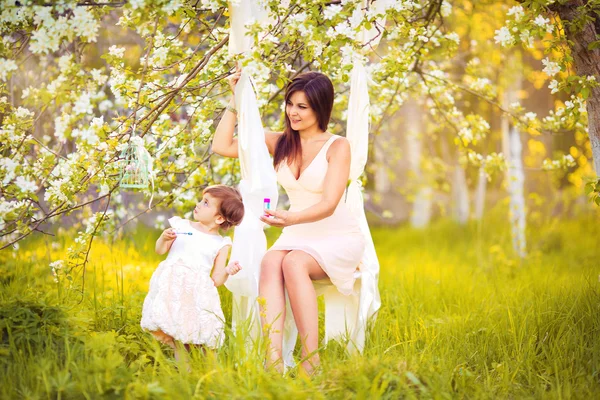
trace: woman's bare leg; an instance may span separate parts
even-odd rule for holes
[[[284,279],[282,269],[282,262],[284,258],[289,251],[268,251],[261,262],[261,274],[259,284],[259,294],[266,302],[264,309],[261,309],[261,324],[264,331],[268,331],[269,347],[266,363],[267,368],[273,367],[282,373],[283,369],[282,351],[283,331],[285,316],[285,302]]]
[[[307,253],[302,251],[292,251],[283,258],[283,272],[285,285],[290,301],[292,310],[302,343],[302,356],[305,360],[301,366],[307,374],[312,375],[314,369],[318,367],[320,363],[319,356],[317,352],[318,346],[318,315],[317,296],[312,281],[327,278],[326,274],[322,269],[314,258]]]

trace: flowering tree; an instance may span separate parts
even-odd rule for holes
[[[409,96],[425,99],[432,118],[448,129],[438,135],[452,135],[467,161],[479,167],[484,161],[487,168],[500,168],[504,162],[501,154],[480,154],[475,144],[490,132],[487,120],[455,100],[466,91],[498,106],[496,83],[478,76],[478,68],[468,68],[458,82],[451,63],[462,37],[447,24],[453,5],[443,0],[365,2],[298,0],[284,6],[278,1],[264,1],[271,15],[270,22],[248,27],[256,43],[253,52],[239,59],[227,55],[229,24],[226,1],[218,0],[132,0],[128,2],[0,0],[0,116],[3,124],[0,130],[0,232],[3,249],[35,232],[47,230],[47,223],[74,213],[83,224],[68,259],[53,265],[62,273],[85,265],[94,236],[102,232],[110,232],[148,209],[133,210],[119,190],[121,154],[130,141],[133,126],[154,159],[155,204],[185,210],[196,200],[199,188],[213,181],[233,182],[237,173],[236,161],[210,157],[209,144],[215,124],[229,97],[225,80],[240,61],[251,74],[266,125],[274,129],[282,129],[282,91],[289,80],[305,70],[318,69],[331,77],[337,87],[331,130],[344,132],[348,97],[347,84],[355,56],[363,57],[370,45],[356,39],[361,29],[373,29],[382,40],[375,55],[370,56],[372,133],[386,129],[388,120]],[[566,72],[571,59],[563,44],[565,24],[545,16],[554,10],[543,1],[511,8],[507,25],[496,33],[496,41],[507,46],[520,41],[529,47],[538,38],[564,58],[544,60],[546,73],[566,78],[551,82],[551,88],[575,92],[569,105],[541,121],[517,106],[505,111],[525,130],[555,131],[567,129],[586,132],[585,98],[596,100],[588,109],[597,112],[598,89],[592,69],[578,70],[579,77]],[[598,124],[593,125],[593,150],[597,152]],[[563,159],[550,166],[560,166],[570,161]]]
[[[546,128],[554,131],[567,130],[579,136],[590,137],[586,145],[592,152],[596,174],[600,173],[600,88],[597,80],[600,75],[600,1],[596,0],[589,1],[577,0],[561,1],[547,0],[523,1],[523,6],[519,5],[513,7],[509,10],[506,25],[496,32],[496,42],[508,48],[520,42],[526,48],[533,48],[535,39],[541,39],[546,52],[551,55],[543,60],[544,72],[553,78],[549,86],[553,93],[564,92],[571,96],[569,100],[543,121]],[[587,192],[594,192],[593,199],[600,206],[600,180],[596,179],[587,185]],[[550,168],[574,163],[571,156],[566,156],[561,160],[547,161],[544,166]]]

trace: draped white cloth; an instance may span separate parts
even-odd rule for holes
[[[235,229],[231,256],[231,260],[237,260],[242,266],[242,270],[237,274],[229,278],[225,285],[233,294],[233,319],[232,323],[234,330],[240,321],[250,320],[251,324],[250,329],[255,334],[260,333],[258,311],[256,300],[258,296],[258,283],[261,261],[267,249],[267,243],[263,228],[265,224],[258,219],[263,213],[263,198],[270,198],[274,208],[277,204],[278,192],[275,171],[265,141],[265,136],[254,91],[247,73],[243,71],[236,88],[235,99],[238,112],[238,149],[242,178],[239,186],[245,209],[244,220]]]
[[[267,240],[263,229],[265,224],[258,219],[263,213],[263,200],[267,197],[271,199],[271,204],[276,208],[278,199],[277,179],[265,140],[265,135],[258,109],[258,104],[247,72],[243,72],[236,87],[235,98],[236,107],[238,111],[238,151],[242,176],[239,186],[244,204],[245,214],[241,224],[235,228],[231,259],[238,261],[242,266],[242,270],[228,279],[225,285],[233,294],[233,315],[232,326],[234,330],[240,321],[250,321],[250,330],[255,336],[260,333],[258,307],[256,301],[258,294],[258,280],[260,276],[260,263],[267,249]]]
[[[245,208],[245,215],[241,224],[235,228],[231,259],[239,261],[243,269],[237,274],[229,278],[225,285],[233,294],[232,325],[234,331],[239,324],[249,322],[249,342],[260,335],[260,322],[257,300],[261,261],[267,249],[267,243],[264,231],[264,225],[258,217],[263,214],[263,198],[270,198],[273,209],[277,206],[278,192],[275,171],[266,145],[264,131],[260,117],[257,100],[248,74],[243,72],[236,87],[235,100],[238,113],[238,149],[242,178],[239,187]],[[229,54],[234,55],[249,51],[251,47],[251,39],[246,36],[245,23],[252,19],[263,20],[267,17],[267,12],[254,1],[243,0],[230,5],[231,25],[229,47]]]
[[[277,199],[276,176],[264,140],[264,134],[254,92],[247,73],[243,73],[236,89],[236,104],[238,111],[238,129],[239,153],[242,170],[242,180],[240,188],[247,213],[241,225],[236,228],[231,259],[239,260],[244,270],[229,279],[225,286],[233,293],[233,326],[248,319],[252,325],[251,335],[256,339],[260,336],[258,307],[256,301],[260,271],[260,261],[266,250],[266,240],[262,231],[263,225],[258,218],[262,211],[262,199],[269,196],[273,202]],[[325,297],[325,341],[349,338],[348,351],[362,351],[364,347],[367,324],[381,306],[378,288],[379,265],[373,242],[365,216],[362,189],[359,179],[363,172],[367,161],[369,126],[369,103],[366,71],[361,57],[356,57],[354,63],[351,84],[351,93],[349,101],[347,138],[351,146],[351,160],[350,184],[347,190],[346,201],[359,221],[366,243],[366,249],[356,275],[358,279],[355,288],[357,295],[344,296],[328,281],[314,281],[317,294]],[[241,0],[234,6],[230,4],[231,25],[230,54],[236,54],[250,50],[250,43],[245,36],[245,23],[253,19],[259,21],[267,15],[251,0]],[[293,354],[298,332],[294,322],[292,311],[287,300],[287,312],[284,328],[284,361],[287,366],[294,365]],[[373,32],[362,33],[361,38],[371,41],[371,46],[379,40]]]

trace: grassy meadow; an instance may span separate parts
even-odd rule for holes
[[[82,274],[73,274],[73,289],[69,289],[67,280],[55,284],[48,263],[63,257],[72,237],[67,233],[33,238],[21,243],[19,251],[0,251],[0,364],[0,398],[55,399],[86,398],[288,398],[559,398],[600,398],[600,228],[598,212],[587,212],[565,219],[533,214],[528,228],[529,254],[523,261],[514,258],[504,209],[490,213],[484,221],[461,226],[443,219],[420,231],[407,227],[377,227],[372,230],[381,265],[380,286],[383,307],[372,327],[364,355],[347,355],[336,342],[322,350],[323,373],[311,379],[296,376],[293,370],[283,377],[263,370],[259,351],[245,351],[242,338],[230,334],[224,347],[215,353],[191,352],[191,373],[174,361],[171,350],[159,344],[139,328],[141,308],[151,274],[161,259],[152,250],[159,231],[140,230],[94,243],[81,295]],[[228,319],[232,300],[226,289],[220,290],[225,314]],[[271,241],[277,232],[269,231]]]

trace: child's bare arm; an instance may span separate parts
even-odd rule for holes
[[[164,254],[169,251],[170,248],[177,236],[175,232],[172,228],[167,228],[169,229],[164,230],[161,235],[158,239],[156,243],[155,248],[156,253],[160,255]]]
[[[216,287],[223,285],[226,281],[229,275],[233,275],[240,271],[241,267],[237,261],[231,262],[227,267],[226,265],[227,257],[231,246],[224,246],[219,252],[215,260],[213,271],[211,276]]]

